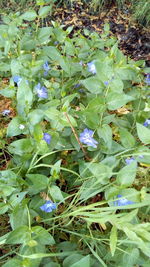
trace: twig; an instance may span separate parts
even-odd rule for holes
[[[74,127],[73,126],[67,113],[65,111],[64,114],[68,122],[69,123],[73,133],[78,143],[84,154],[86,159],[89,161],[91,161],[91,160],[87,155],[87,153],[84,148],[82,144],[79,139]]]

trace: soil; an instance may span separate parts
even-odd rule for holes
[[[132,18],[130,11],[129,6],[125,6],[123,10],[119,10],[116,6],[112,5],[107,11],[100,12],[94,15],[93,16],[88,8],[89,7],[78,1],[71,7],[73,8],[56,8],[54,13],[53,13],[52,17],[46,19],[46,21],[49,25],[51,19],[52,20],[57,21],[61,24],[68,26],[74,26],[73,32],[76,32],[80,30],[82,33],[85,28],[91,31],[95,31],[102,34],[103,28],[105,23],[109,23],[110,27],[110,35],[116,36],[119,42],[119,46],[125,55],[131,56],[130,57],[135,60],[145,60],[148,67],[150,67],[150,29],[146,28],[143,26],[136,23]]]

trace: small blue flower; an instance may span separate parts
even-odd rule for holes
[[[150,84],[150,73],[148,73],[146,77],[145,81],[149,86]]]
[[[86,128],[85,128],[83,132],[79,134],[81,135],[80,136],[79,138],[80,142],[89,146],[92,146],[93,148],[97,148],[97,145],[98,143],[93,137],[94,132],[93,131]]]
[[[46,89],[43,85],[42,88],[40,83],[38,83],[37,87],[36,85],[36,89],[37,91],[38,97],[46,99],[47,97],[48,99],[48,94],[47,87]]]
[[[54,45],[58,45],[59,43],[60,42],[56,41],[55,40]]]
[[[127,165],[128,165],[134,161],[135,161],[135,158],[133,157],[129,158],[128,157],[125,161]]]
[[[7,116],[12,112],[10,110],[6,109],[7,110],[3,110],[2,113],[3,116]]]
[[[74,88],[77,88],[81,86],[82,85],[78,83],[74,85]]]
[[[109,81],[104,81],[104,83],[107,87],[109,83]]]
[[[114,205],[117,206],[124,206],[134,204],[136,203],[125,198],[121,195],[120,194],[116,196],[118,197],[116,198],[121,198],[118,200],[114,201]]]
[[[47,133],[44,133],[43,136],[43,141],[44,139],[46,143],[49,144],[50,144],[51,140],[51,135]]]
[[[146,121],[142,124],[146,127],[148,127],[150,124],[150,119],[146,119]]]
[[[16,85],[19,86],[19,85],[22,80],[22,78],[20,76],[16,75],[17,76],[13,76],[13,79],[14,83],[18,84]]]
[[[43,65],[43,69],[45,70],[44,75],[45,76],[49,75],[48,74],[48,72],[50,69],[48,62],[47,60]]]
[[[47,202],[41,206],[40,207],[41,210],[47,213],[52,212],[53,209],[54,211],[57,207],[55,202],[54,204],[51,200],[47,200],[49,201],[45,201]]]
[[[92,73],[92,74],[96,74],[96,68],[94,62],[93,61],[88,63],[87,62],[88,70],[88,71]]]

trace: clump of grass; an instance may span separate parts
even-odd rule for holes
[[[132,0],[133,5],[132,7],[133,11],[133,15],[137,21],[145,26],[146,26],[150,25],[150,0],[136,0],[138,1]]]

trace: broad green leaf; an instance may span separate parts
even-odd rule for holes
[[[48,187],[49,180],[46,176],[41,174],[36,174],[37,173],[33,174],[28,174],[25,176],[29,179],[27,180],[29,188],[28,189],[29,194],[33,194],[34,195],[40,192]]]
[[[26,139],[24,138],[13,142],[9,145],[8,149],[10,152],[11,153],[16,154],[22,156],[25,154],[31,153],[33,150],[33,148],[32,143],[30,139]]]
[[[15,266],[20,267],[22,266],[22,261],[16,258],[15,260],[15,258],[13,259],[8,260],[4,265],[3,263],[3,267],[17,267]]]
[[[98,128],[97,132],[100,138],[102,138],[105,142],[107,144],[108,148],[111,148],[112,142],[112,130],[110,126],[105,124],[106,125],[101,126],[103,127]]]
[[[89,163],[91,164],[86,164],[88,169],[90,170],[93,175],[93,176],[97,178],[101,184],[105,184],[108,183],[109,179],[112,175],[112,169],[105,165],[101,163]]]
[[[43,27],[38,30],[38,34],[37,38],[40,44],[41,44],[48,41],[50,36],[52,32],[52,28],[50,27]]]
[[[72,267],[82,267],[80,266],[85,267],[90,267],[91,266],[90,261],[90,255],[88,255],[84,257],[83,258],[72,265]]]
[[[14,117],[9,124],[7,130],[7,136],[10,137],[20,135],[22,132],[23,131],[19,128],[20,124],[23,124],[23,122],[22,118],[18,117]]]
[[[54,245],[55,243],[55,241],[51,234],[45,229],[43,227],[39,226],[36,226],[32,227],[32,233],[34,240],[38,242],[39,244],[46,245]]]
[[[119,130],[120,134],[120,138],[122,145],[126,148],[130,148],[134,147],[135,143],[135,140],[132,134],[127,130],[123,128],[122,128]]]
[[[23,226],[28,225],[28,210],[26,206],[27,205],[18,204],[14,209],[12,213],[10,215],[10,223],[13,230],[14,230],[19,227]]]
[[[150,129],[149,129],[142,125],[138,123],[136,125],[137,129],[137,133],[140,140],[145,144],[150,144]]]
[[[112,256],[114,256],[116,250],[117,240],[117,229],[115,225],[114,225],[111,230],[110,235],[110,248]]]
[[[8,204],[1,202],[0,203],[0,215],[6,213],[9,207]]]
[[[55,201],[59,201],[63,202],[64,200],[64,198],[60,189],[58,186],[52,185],[51,187],[50,185],[49,192],[50,194],[54,200]]]
[[[65,259],[63,262],[63,267],[82,267],[80,266],[85,267],[90,267],[90,260],[89,255],[85,257],[82,256],[82,255],[75,253],[73,253],[73,254],[69,256],[66,258]],[[81,261],[83,260],[83,262],[79,262]]]
[[[137,163],[135,162],[133,162],[128,165],[124,167],[118,172],[117,177],[117,183],[119,183],[119,185],[127,187],[128,186],[132,185],[132,183],[133,183],[136,176],[137,167]]]
[[[10,88],[8,87],[4,89],[2,89],[0,90],[0,94],[8,98],[13,98],[15,96],[16,92],[14,88]]]
[[[44,112],[42,110],[38,109],[35,109],[29,113],[28,116],[29,120],[32,125],[35,125],[42,121],[42,120],[44,116]]]
[[[43,18],[47,16],[50,11],[51,11],[52,7],[51,5],[47,6],[44,6],[40,8],[38,13],[40,18]]]
[[[102,92],[103,90],[103,86],[100,80],[98,79],[94,76],[95,77],[90,77],[84,80],[79,81],[85,86],[86,89],[87,87],[88,91],[94,94],[98,94]]]
[[[19,114],[23,114],[30,109],[32,103],[33,95],[33,94],[27,82],[28,81],[22,80],[19,84],[17,92],[17,109]]]
[[[120,93],[118,92],[122,93],[124,86],[124,85],[121,79],[112,79],[114,80],[110,81],[108,86],[109,86],[112,92],[113,92]]]
[[[123,254],[123,262],[124,266],[132,267],[136,265],[137,263],[138,265],[138,261],[139,259],[140,253],[138,248],[135,248],[131,247],[133,248],[129,248],[125,251],[127,252]],[[144,265],[142,266],[144,267]]]
[[[134,100],[134,98],[128,95],[121,93],[123,94],[120,94],[115,92],[112,92],[108,93],[108,94],[106,98],[106,102],[109,110],[115,110],[121,107],[127,103],[133,100]]]
[[[37,18],[37,12],[36,14],[35,10],[30,10],[21,15],[21,18],[28,21],[32,21],[35,20],[36,16]]]
[[[29,229],[29,227],[24,225],[24,226],[17,227],[14,231],[10,232],[10,233],[7,238],[6,240],[6,244],[24,244],[28,242],[31,238],[31,233]]]

